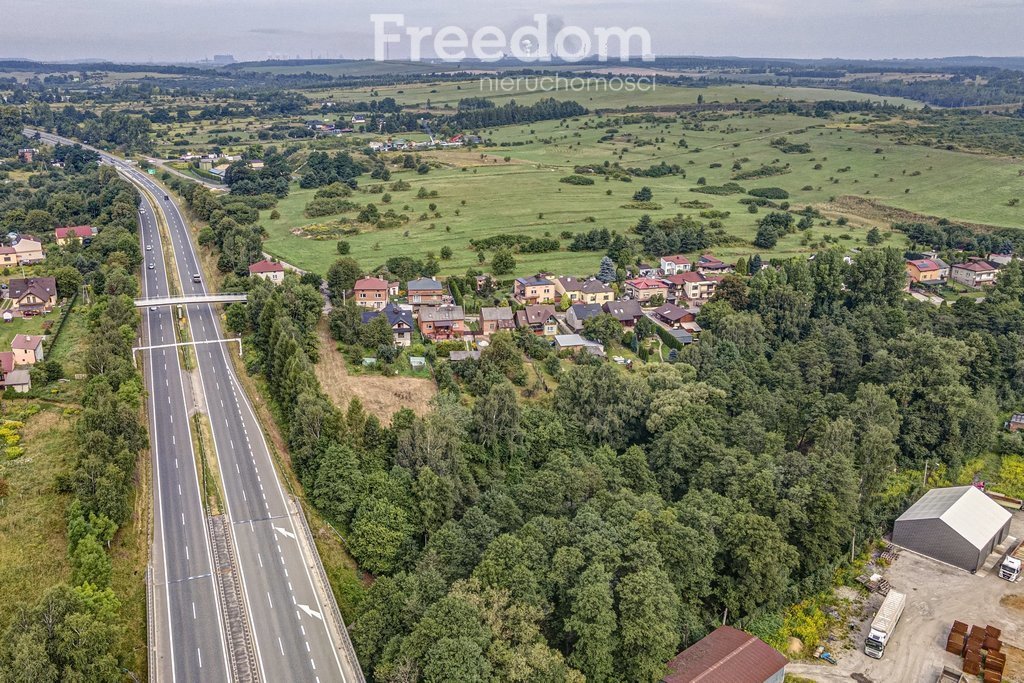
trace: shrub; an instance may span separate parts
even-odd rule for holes
[[[595,181],[591,178],[576,174],[563,177],[558,181],[560,182],[572,185],[585,186],[590,185],[594,185]]]

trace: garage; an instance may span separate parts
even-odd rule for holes
[[[974,486],[963,486],[931,489],[895,521],[892,538],[893,544],[972,572],[981,568],[989,554],[1008,536],[1011,514]]]

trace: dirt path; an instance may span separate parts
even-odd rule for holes
[[[345,361],[328,332],[326,321],[322,320],[318,326],[318,333],[320,340],[320,360],[315,366],[316,374],[325,392],[340,409],[345,410],[353,397],[359,398],[367,412],[375,415],[386,425],[396,411],[407,406],[420,416],[429,411],[429,403],[436,393],[436,386],[432,380],[403,377],[386,377],[374,374],[360,375],[351,375],[347,372]]]

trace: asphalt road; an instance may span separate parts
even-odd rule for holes
[[[204,344],[195,346],[201,382],[201,401],[209,418],[218,465],[225,492],[226,513],[232,526],[235,552],[252,630],[261,680],[274,683],[295,681],[357,683],[361,678],[349,658],[342,655],[328,628],[312,577],[312,562],[302,553],[297,540],[298,529],[289,512],[288,503],[255,414],[226,354],[238,351],[234,344]],[[223,631],[210,633],[214,622],[204,618],[203,630],[170,617],[168,637],[158,644],[158,651],[172,653],[173,678],[189,681],[223,680],[227,657],[217,659],[222,673],[214,673],[206,647],[223,651]],[[156,210],[162,213],[169,230],[174,259],[184,296],[206,294],[205,281],[193,282],[193,274],[201,273],[190,235],[179,207],[143,170],[102,152],[103,161],[114,165],[157,198]],[[164,476],[165,445],[158,457],[160,523],[153,561],[177,565],[182,554],[193,558],[193,549],[171,540],[172,515],[165,512],[171,481]],[[219,318],[211,304],[187,306],[190,337],[196,342],[223,339]],[[154,392],[151,418],[183,430],[181,435],[173,435],[172,449],[188,438],[187,412],[181,417],[168,410]],[[155,324],[166,340],[154,335],[152,344],[173,342],[171,310],[145,311],[147,329]],[[146,297],[168,293],[161,259],[153,258],[154,270],[145,269]],[[199,598],[167,586],[168,612],[173,615],[186,600],[199,608]],[[202,604],[219,613],[213,583],[208,577],[212,559],[205,548],[206,594]],[[144,238],[157,239],[151,206],[144,222]],[[155,365],[162,369],[162,358],[178,359],[171,349],[154,351]],[[158,373],[153,378],[154,388],[164,379],[166,390],[175,386],[173,380]],[[202,510],[195,487],[194,514],[202,520]],[[43,141],[73,143],[44,133]],[[194,663],[188,650],[194,638],[197,649]],[[192,485],[198,487],[192,458]],[[153,433],[163,435],[166,428],[156,427]],[[181,369],[175,371],[181,389]],[[166,576],[179,577],[167,567]],[[155,280],[162,282],[164,289],[156,289]],[[151,253],[159,254],[158,241]],[[186,523],[190,515],[182,509]]]
[[[162,681],[228,681],[228,667],[216,587],[211,571],[212,561],[189,424],[189,413],[178,348],[147,350],[143,365],[149,390],[150,436],[154,475],[155,529],[153,556],[155,583],[153,594],[157,605],[153,608],[157,638],[157,665]],[[168,294],[168,286],[159,233],[151,204],[143,197],[140,215],[140,236],[145,258],[142,281],[143,296],[149,297]],[[155,310],[143,309],[143,319],[147,345],[175,344],[173,312],[166,306]]]

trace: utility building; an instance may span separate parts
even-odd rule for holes
[[[981,568],[989,554],[1006,538],[1009,532],[1011,514],[973,485],[931,489],[895,521],[892,539],[894,544],[972,572]]]

